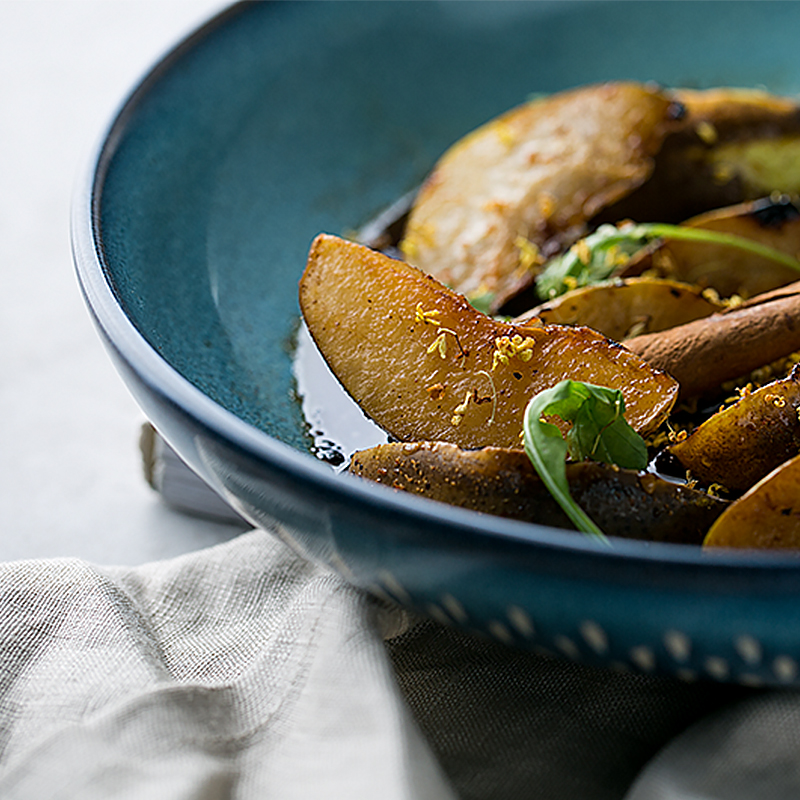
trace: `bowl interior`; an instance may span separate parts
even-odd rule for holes
[[[317,232],[348,233],[420,183],[438,155],[463,133],[533,94],[606,79],[632,78],[685,86],[762,85],[785,94],[798,90],[800,64],[792,34],[800,20],[800,4],[738,3],[734,15],[719,3],[343,3],[260,3],[234,8],[176,51],[136,91],[116,123],[101,160],[99,226],[107,275],[133,324],[170,365],[212,399],[248,423],[296,449],[307,451],[312,443],[294,389],[292,358],[298,319],[297,286],[309,244]]]

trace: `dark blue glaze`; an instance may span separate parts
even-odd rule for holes
[[[532,94],[605,79],[628,78],[691,86],[749,85],[791,94],[800,87],[800,57],[793,38],[800,21],[800,4],[737,3],[735,15],[720,3],[296,3],[250,3],[234,7],[175,49],[134,91],[112,124],[73,216],[75,262],[88,305],[118,367],[143,409],[179,453],[246,516],[286,538],[300,551],[339,570],[357,584],[464,627],[513,643],[599,663],[744,682],[795,683],[800,663],[800,565],[792,556],[706,555],[694,548],[625,541],[606,549],[576,534],[468,513],[336,474],[313,456],[292,380],[292,344],[298,318],[297,285],[309,243],[319,231],[341,233],[358,226],[419,183],[438,155],[465,132]]]

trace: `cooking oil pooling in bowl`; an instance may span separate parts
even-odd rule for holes
[[[354,452],[390,441],[389,435],[369,419],[354,400],[348,395],[330,370],[312,339],[305,323],[301,320],[297,334],[293,365],[293,374],[309,434],[313,440],[311,451],[316,457],[338,469],[346,468]],[[379,250],[395,258],[402,258],[397,246],[403,234],[408,212],[418,190],[414,189],[401,197],[361,227],[355,235],[355,241]]]
[[[305,325],[301,324],[298,330],[294,356],[293,369],[297,392],[309,433],[313,440],[311,451],[316,457],[336,468],[345,468],[355,451],[387,442],[389,438],[385,432],[366,417],[361,409],[343,389],[328,367],[313,341]]]

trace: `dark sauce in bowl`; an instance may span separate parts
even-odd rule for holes
[[[327,365],[312,339],[305,324],[301,322],[297,334],[293,369],[297,393],[312,442],[311,451],[316,457],[337,469],[345,469],[355,451],[374,446],[389,441],[388,435],[365,415],[358,405],[344,390]]]

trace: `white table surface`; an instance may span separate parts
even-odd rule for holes
[[[0,361],[0,560],[73,555],[100,564],[134,565],[210,546],[237,534],[240,529],[184,515],[166,506],[143,478],[137,438],[144,418],[107,356],[80,295],[70,253],[69,224],[73,194],[109,121],[130,89],[173,44],[227,4],[215,0],[0,0]]]

